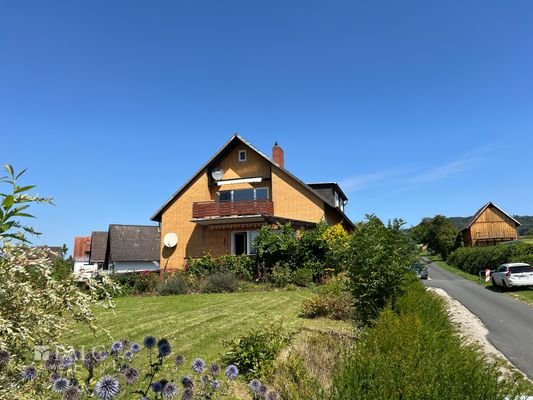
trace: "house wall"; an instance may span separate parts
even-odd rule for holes
[[[518,238],[517,230],[513,221],[499,210],[493,207],[487,207],[470,227],[469,231],[464,239],[465,245],[478,245],[488,240],[490,244],[494,244],[495,242],[507,240],[514,240]]]
[[[83,272],[95,272],[97,269],[97,264],[95,263],[90,264],[88,260],[85,261],[81,260],[80,261],[76,261],[74,262],[73,271],[74,274],[80,274],[83,268]]]
[[[276,168],[272,168],[272,198],[274,205],[274,216],[312,222],[318,222],[325,219],[324,203],[303,187],[296,181],[280,169]]]
[[[113,263],[114,267],[113,271],[116,273],[136,272],[147,271],[159,271],[160,267],[158,261],[117,261]]]
[[[191,182],[187,188],[182,192],[180,196],[173,201],[162,214],[161,223],[161,239],[169,232],[177,233],[178,239],[178,243],[176,247],[172,249],[166,249],[161,241],[161,270],[174,270],[183,268],[187,256],[198,257],[203,256],[203,227],[195,223],[191,222],[192,216],[192,206],[193,202],[206,201],[210,200],[210,193],[208,185],[207,171],[205,171]]]

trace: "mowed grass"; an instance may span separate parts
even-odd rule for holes
[[[235,336],[244,334],[253,328],[269,322],[280,322],[288,328],[329,331],[331,330],[349,332],[353,331],[351,323],[320,319],[311,320],[298,317],[299,308],[303,300],[313,293],[309,290],[281,291],[276,291],[166,296],[144,296],[117,298],[115,312],[95,309],[98,324],[109,331],[115,340],[126,338],[134,342],[142,343],[144,336],[151,335],[160,338],[167,338],[173,346],[173,354],[183,354],[189,361],[196,357],[201,357],[210,362],[219,361],[224,351],[223,340],[228,340]],[[109,348],[112,340],[102,333],[95,337],[88,328],[76,325],[73,333],[66,338],[65,342],[78,348],[82,347],[86,350],[97,346]]]

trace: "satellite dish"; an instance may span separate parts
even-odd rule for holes
[[[178,241],[178,236],[174,233],[170,232],[172,233],[167,233],[164,237],[163,242],[165,246],[165,247],[170,248],[174,247],[177,245]]]

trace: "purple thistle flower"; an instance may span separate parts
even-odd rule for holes
[[[228,379],[233,380],[237,378],[239,374],[239,371],[236,365],[232,364],[226,368],[225,373]]]
[[[82,393],[80,389],[76,386],[70,386],[63,394],[63,400],[80,400],[82,396]]]
[[[124,354],[124,359],[128,360],[126,361],[131,361],[133,357],[133,352],[129,351],[126,351]]]
[[[259,380],[255,379],[253,379],[249,384],[249,386],[250,390],[254,393],[258,393],[260,389],[261,383]]]
[[[122,340],[122,343],[124,347],[130,347],[131,343],[130,340],[126,339]]]
[[[90,370],[94,368],[100,361],[100,357],[99,353],[95,351],[92,351],[85,354],[83,364]]]
[[[268,391],[267,385],[261,384],[258,392],[261,397],[265,397]]]
[[[194,388],[194,381],[188,376],[184,376],[181,378],[181,382],[183,386],[183,387],[187,389],[187,388],[191,389]]]
[[[213,391],[214,391],[218,390],[220,386],[220,382],[217,380],[215,380],[211,382],[211,384]]]
[[[138,353],[141,349],[141,346],[137,343],[133,343],[131,346],[130,350],[134,353]]]
[[[94,388],[94,394],[102,400],[107,400],[111,399],[116,396],[119,392],[120,387],[119,382],[115,377],[110,375],[106,375],[98,380]]]
[[[157,393],[162,391],[164,386],[161,382],[157,381],[152,384],[152,390]]]
[[[177,395],[178,391],[178,389],[175,383],[171,382],[167,384],[166,384],[163,389],[162,394],[166,399],[172,399]]]
[[[10,358],[10,353],[6,350],[0,350],[0,366],[5,365],[9,362]]]
[[[113,343],[111,347],[111,352],[113,353],[117,353],[121,350],[123,349],[123,343],[121,341],[117,341]]]
[[[157,342],[157,341],[155,337],[153,336],[148,336],[144,338],[144,346],[149,349],[154,348]]]
[[[277,393],[273,391],[271,391],[266,394],[266,399],[269,400],[278,400],[279,398]]]
[[[123,375],[127,384],[132,384],[137,381],[138,377],[138,372],[136,369],[132,368],[127,368],[123,371]]]
[[[58,372],[52,372],[49,377],[50,382],[52,382],[52,383],[58,379],[62,377],[61,376]]]
[[[177,355],[175,359],[175,363],[178,367],[182,366],[185,360],[183,356],[181,355]]]
[[[193,361],[192,366],[192,370],[197,373],[202,373],[205,367],[205,363],[203,359],[199,358],[197,358]]]
[[[29,366],[23,369],[22,376],[23,380],[27,381],[34,380],[37,376],[37,371],[35,367],[33,366]]]
[[[161,357],[165,357],[171,354],[171,345],[165,340],[166,341],[160,344],[158,342],[158,348],[159,354]]]
[[[182,400],[193,400],[193,397],[194,393],[192,388],[187,388],[183,390],[182,395]]]
[[[66,369],[67,369],[72,366],[75,362],[75,360],[73,356],[68,356],[63,358],[61,364],[61,368]]]
[[[62,377],[61,377],[57,379],[56,379],[53,384],[52,386],[52,390],[57,393],[61,393],[65,392],[69,385],[69,381],[66,379]]]
[[[218,364],[214,363],[210,365],[209,369],[209,373],[213,376],[218,376],[220,373],[220,367]]]

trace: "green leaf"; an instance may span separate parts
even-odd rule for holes
[[[27,185],[29,186],[20,187],[16,187],[15,191],[14,189],[14,194],[16,194],[28,191],[36,187],[35,185]]]
[[[14,203],[14,199],[13,195],[7,195],[4,199],[2,203],[2,206],[7,210],[11,208]]]
[[[23,170],[16,175],[15,179],[17,179],[24,174],[27,170],[27,168],[24,168]]]

